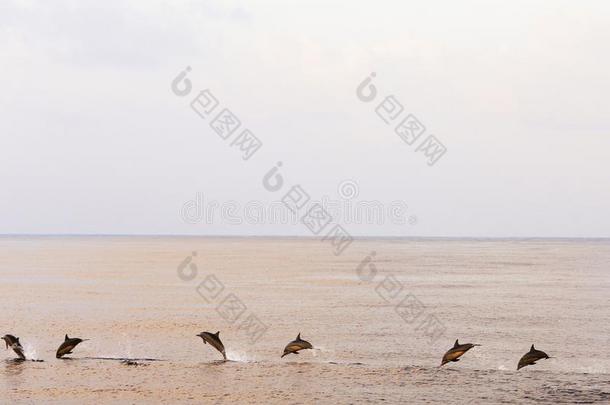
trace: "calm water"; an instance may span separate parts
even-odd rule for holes
[[[330,245],[311,239],[170,238],[123,237],[0,237],[0,332],[19,336],[28,356],[45,362],[13,363],[11,351],[3,350],[0,366],[0,402],[49,403],[356,403],[367,402],[406,403],[610,403],[610,240],[358,240],[340,257],[333,256]],[[459,362],[438,368],[442,355],[456,340],[483,344],[466,353]],[[220,355],[194,335],[202,331],[220,331],[230,362],[219,363]],[[91,339],[76,348],[72,360],[55,360],[54,353],[66,334]],[[516,364],[532,343],[553,357],[516,372]],[[300,332],[317,349],[279,359],[284,346]],[[140,360],[137,367],[102,358],[156,359],[160,361]],[[269,328],[262,333],[246,321],[256,319]],[[373,268],[361,261],[374,250]],[[197,274],[185,261],[190,255]],[[183,263],[182,279],[176,268]],[[396,307],[402,301],[413,305]],[[361,278],[355,270],[361,264]]]

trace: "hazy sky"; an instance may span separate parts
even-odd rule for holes
[[[270,1],[221,1],[163,2],[143,1],[0,1],[0,233],[310,234],[305,225],[232,223],[217,217],[212,223],[187,223],[180,216],[182,206],[201,192],[205,201],[267,204],[280,200],[291,185],[299,184],[314,198],[338,199],[338,186],[348,179],[359,191],[351,202],[378,200],[381,205],[403,200],[410,223],[343,224],[354,235],[457,236],[610,236],[610,2],[604,1]],[[210,89],[223,108],[229,108],[264,144],[248,161],[209,127],[213,116],[202,120],[189,106],[202,89]],[[412,113],[426,126],[426,133],[412,146],[405,142],[375,112],[378,103],[391,94],[404,106],[403,116]],[[448,148],[446,154],[432,167],[416,145],[432,133]],[[262,186],[262,177],[280,160],[285,187],[272,193]],[[193,92],[183,98],[173,94],[170,82],[188,65]],[[356,97],[356,88],[372,71],[378,96],[367,104]]]

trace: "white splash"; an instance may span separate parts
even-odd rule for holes
[[[333,354],[336,352],[335,351],[331,349],[327,349],[326,347],[320,346],[314,346],[312,350],[313,357],[324,356],[322,355],[329,353],[329,354]]]
[[[26,358],[26,359],[31,360],[38,360],[37,352],[34,346],[30,343],[26,343],[23,347],[23,351]]]
[[[230,351],[226,351],[227,359],[231,361],[248,363],[246,362],[254,362],[257,360],[256,359],[245,352],[241,351],[237,351],[229,350]]]

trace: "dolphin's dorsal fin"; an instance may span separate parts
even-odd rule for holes
[[[69,340],[69,338],[67,334],[65,336],[65,341]]]
[[[456,339],[454,346],[454,348],[459,346],[459,341],[458,340],[460,339]]]
[[[219,337],[219,333],[221,332],[217,331],[214,335],[217,337]]]
[[[530,351],[531,352],[535,351],[536,350],[534,346],[534,344],[532,344]]]
[[[298,341],[300,341],[301,340],[300,335],[300,331],[295,340]]]

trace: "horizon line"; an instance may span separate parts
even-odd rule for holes
[[[0,237],[164,237],[219,238],[264,238],[268,239],[277,238],[308,239],[319,239],[320,236],[299,235],[289,234],[268,235],[256,234],[247,235],[241,234],[180,234],[162,233],[158,234],[148,233],[58,233],[0,233]],[[593,240],[610,240],[610,236],[447,236],[397,235],[351,235],[355,239],[415,239],[476,240],[484,239],[493,240],[526,240],[530,239],[547,240],[563,240],[570,239]]]

